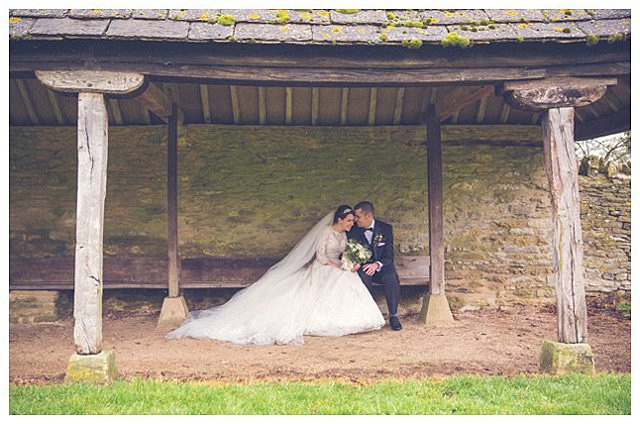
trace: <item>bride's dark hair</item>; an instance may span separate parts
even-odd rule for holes
[[[355,218],[355,211],[348,205],[340,205],[336,210],[334,214],[333,224],[338,223],[338,219],[344,219],[349,215],[353,215]]]

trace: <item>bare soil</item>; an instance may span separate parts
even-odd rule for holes
[[[188,339],[170,340],[163,338],[167,331],[156,328],[157,314],[138,315],[108,313],[103,322],[103,348],[115,351],[119,375],[126,380],[135,377],[186,380],[211,380],[244,382],[264,380],[316,380],[333,379],[362,383],[373,380],[436,377],[455,374],[508,375],[538,372],[539,356],[543,340],[556,339],[556,313],[552,306],[516,306],[516,307],[455,313],[455,324],[424,326],[415,314],[402,317],[403,331],[396,332],[387,327],[375,332],[338,338],[306,337],[304,346],[240,346],[216,341]],[[69,356],[74,352],[72,319],[67,319],[54,324],[10,324],[10,382],[32,384],[62,381]],[[630,372],[631,320],[611,307],[591,301],[589,307],[589,342],[594,352],[597,372]]]

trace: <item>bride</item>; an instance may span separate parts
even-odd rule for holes
[[[380,329],[385,322],[379,308],[356,272],[359,265],[350,270],[342,270],[340,255],[344,251],[347,240],[346,233],[354,226],[355,212],[347,205],[340,205],[335,212],[327,215],[311,229],[283,259],[271,267],[263,276],[250,286],[236,293],[227,303],[205,310],[191,312],[182,326],[168,334],[166,338],[181,338],[185,337],[213,339],[239,344],[303,344],[303,335],[326,336],[340,336]]]

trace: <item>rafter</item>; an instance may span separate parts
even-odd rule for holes
[[[319,88],[317,87],[313,87],[312,90],[312,118],[311,116],[312,121],[311,122],[313,126],[317,125],[317,121],[319,112]]]
[[[492,94],[495,92],[494,86],[488,85],[487,86],[469,87],[457,87],[451,91],[448,95],[435,104],[435,112],[437,117],[441,120],[453,115],[466,106]]]
[[[233,85],[231,86],[230,87],[230,92],[232,107],[232,112],[233,120],[234,124],[239,124],[241,119],[240,112],[238,97],[238,87]]]
[[[61,110],[55,94],[51,89],[46,88],[47,95],[50,103],[52,107],[56,121],[57,125],[64,125],[65,123],[64,117]]]
[[[263,125],[266,124],[266,102],[265,87],[258,87],[258,106],[259,120],[259,124]]]
[[[348,102],[349,92],[349,87],[344,87],[346,88],[342,88],[341,95],[340,121],[340,125],[346,125],[347,121]]]
[[[212,122],[210,106],[208,86],[205,84],[199,84],[199,88],[202,107],[203,117],[204,122],[208,124]]]
[[[25,84],[23,80],[19,79],[15,79],[16,83],[22,99],[30,120],[32,124],[36,125],[40,125],[40,121],[36,113],[32,102]]]
[[[370,91],[369,107],[368,118],[368,125],[372,126],[375,125],[376,116],[377,98],[377,89],[376,87],[372,87]]]
[[[403,103],[405,91],[404,86],[398,89],[396,96],[394,108],[393,123],[395,126],[401,123],[402,114],[403,110]]]
[[[292,89],[291,87],[286,87],[285,90],[285,124],[289,125],[290,124],[292,123],[292,116],[293,112],[292,103],[293,100]]]

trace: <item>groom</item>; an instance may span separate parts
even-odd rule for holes
[[[363,265],[357,272],[367,288],[371,293],[372,283],[383,284],[389,312],[389,323],[391,328],[396,331],[401,330],[402,326],[397,316],[397,308],[400,292],[399,279],[394,265],[393,240],[392,226],[374,218],[374,207],[369,201],[362,201],[355,206],[357,228],[355,225],[347,234],[348,238],[369,246],[372,253],[371,262]]]

